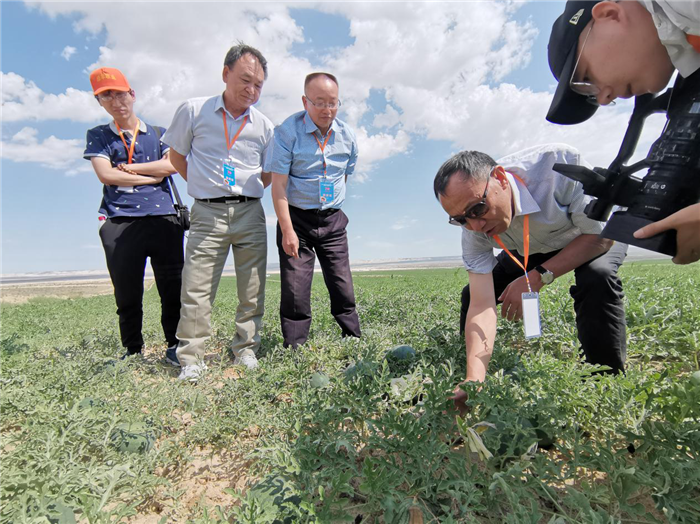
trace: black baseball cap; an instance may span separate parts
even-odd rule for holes
[[[578,42],[580,34],[592,18],[592,7],[602,0],[578,0],[567,2],[564,13],[557,19],[553,25],[548,46],[548,58],[551,71],[559,83],[546,118],[551,123],[567,125],[580,123],[590,118],[596,111],[598,106],[588,102],[586,96],[576,93],[570,89],[569,85],[578,57]]]

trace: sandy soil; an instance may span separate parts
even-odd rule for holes
[[[0,286],[0,301],[4,304],[19,304],[24,303],[33,298],[41,297],[58,298],[64,299],[69,298],[78,298],[102,295],[113,295],[113,287],[109,279],[96,279],[94,280],[66,281],[13,284],[8,284]],[[149,289],[155,282],[151,279],[145,279],[145,288]]]

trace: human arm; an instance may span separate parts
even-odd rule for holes
[[[283,237],[282,242],[282,246],[285,253],[289,256],[296,258],[298,255],[299,241],[292,224],[287,197],[288,176],[272,172],[272,195],[273,203]]]
[[[638,230],[634,234],[634,238],[648,238],[668,230],[673,229],[677,230],[677,252],[672,261],[677,264],[688,264],[700,260],[700,203],[684,208],[669,216],[661,220],[648,225]]]
[[[614,241],[591,234],[584,234],[577,237],[554,256],[541,265],[552,272],[555,279],[573,270],[596,257],[608,251],[612,246]],[[522,319],[522,293],[529,291],[526,280],[524,275],[508,285],[498,300],[502,302],[501,311],[501,317],[514,321]],[[541,274],[534,269],[528,272],[531,287],[533,292],[539,292],[544,286],[541,280]]]
[[[170,150],[169,159],[175,170],[180,174],[185,181],[187,181],[187,170],[188,166],[186,156],[184,156],[172,149]]]
[[[263,171],[261,174],[261,178],[263,185],[264,189],[271,185],[272,179],[272,173]],[[286,189],[286,185],[285,183],[285,187]]]
[[[110,160],[103,157],[95,157],[90,158],[94,170],[98,178],[103,184],[108,185],[127,187],[142,185],[152,185],[161,183],[164,177],[133,174],[122,171],[116,168],[112,167]]]
[[[497,316],[492,273],[481,274],[469,272],[470,302],[465,325],[466,371],[466,379],[461,384],[468,382],[483,382],[492,353],[496,334]],[[464,403],[467,397],[466,393],[458,385],[454,392],[452,399],[460,413],[464,414],[466,409]]]
[[[155,161],[142,163],[120,164],[116,167],[122,171],[133,174],[160,177],[167,177],[176,172],[169,158],[169,152],[166,152],[163,158]]]

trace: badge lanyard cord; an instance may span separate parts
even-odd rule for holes
[[[523,236],[524,252],[523,256],[524,260],[524,264],[519,261],[505,246],[498,235],[494,235],[494,239],[498,244],[525,273],[526,281],[529,293],[532,293],[532,289],[530,283],[527,270],[527,266],[529,257],[529,246],[530,242],[529,231],[529,215],[525,215],[523,225]],[[524,181],[518,175],[510,173],[516,178],[525,185]]]
[[[136,140],[140,127],[140,121],[141,120],[137,119],[136,127],[133,132],[130,146],[127,145],[126,140],[123,133],[121,129],[116,121],[114,122],[117,129],[120,137],[128,153],[128,164],[131,164],[132,162]]]
[[[225,132],[225,136],[227,147],[227,152],[233,147],[235,143],[242,131],[248,120],[248,115],[246,115],[242,123],[237,132],[231,141],[229,141],[229,135],[228,131],[226,115],[226,111],[223,111],[222,115],[223,119],[223,123]]]
[[[323,160],[323,170],[324,178],[327,178],[327,166],[325,157],[324,150],[329,140],[332,133],[332,129],[330,129],[328,134],[325,139],[322,145],[321,142],[318,138],[315,133],[313,135],[319,146]]]

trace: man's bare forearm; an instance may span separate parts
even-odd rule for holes
[[[186,157],[175,151],[172,148],[169,153],[169,158],[170,162],[174,168],[182,177],[187,182],[188,170],[188,165]]]
[[[288,177],[276,173],[272,173],[272,196],[274,208],[283,234],[293,231],[293,227],[289,210],[289,206],[286,193],[288,181]]]
[[[465,331],[466,358],[467,370],[466,381],[484,381],[493,350],[496,332],[497,317],[495,306],[481,309],[477,307],[470,307],[466,320]]]

